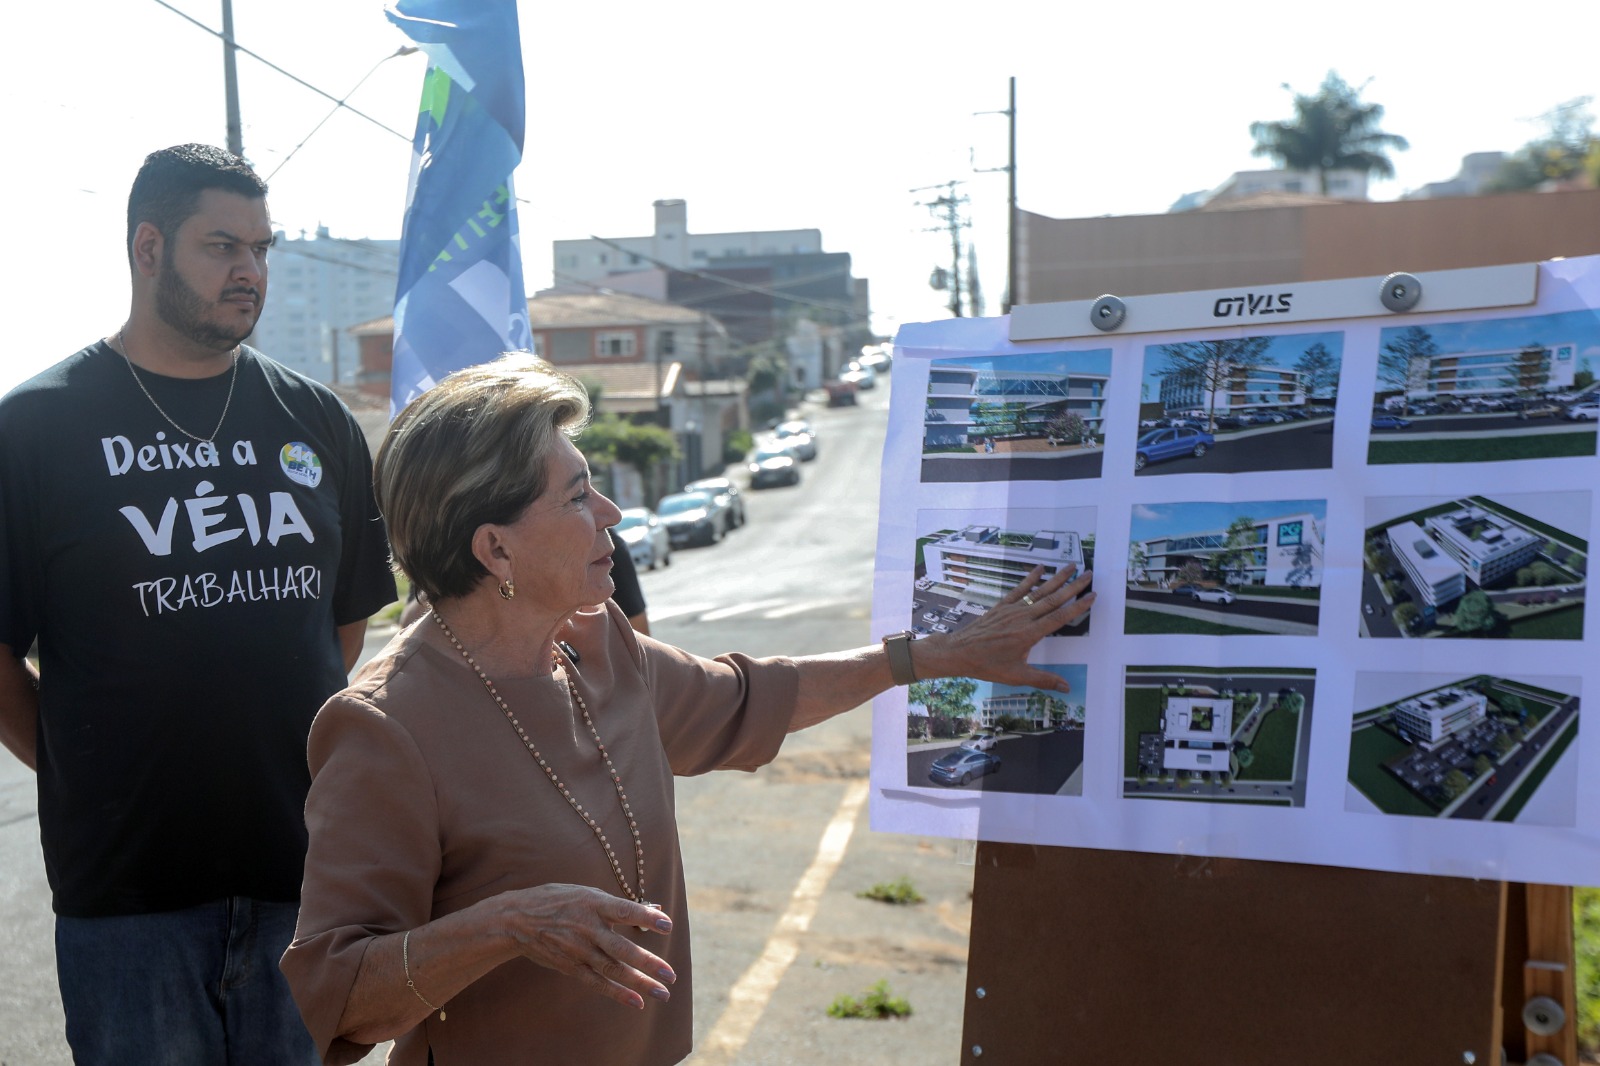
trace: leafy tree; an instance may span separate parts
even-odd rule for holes
[[[1487,755],[1479,754],[1474,761],[1474,771],[1476,777],[1481,777],[1492,770],[1493,763]]]
[[[1226,391],[1235,378],[1245,376],[1257,367],[1275,365],[1275,361],[1265,354],[1272,340],[1264,336],[1173,343],[1157,346],[1157,351],[1165,360],[1165,374],[1177,377],[1185,386],[1198,386],[1206,401],[1207,429],[1215,431],[1215,409],[1217,395]]]
[[[1084,442],[1092,438],[1087,422],[1078,412],[1062,411],[1052,416],[1046,424],[1046,431],[1051,436],[1065,441]]]
[[[1487,192],[1502,192],[1532,189],[1547,181],[1563,181],[1585,173],[1600,143],[1592,132],[1593,118],[1587,108],[1593,97],[1579,97],[1559,104],[1539,118],[1545,129],[1542,134],[1529,142],[1502,163],[1485,187]]]
[[[614,414],[601,413],[590,422],[577,442],[577,446],[593,466],[617,462],[632,466],[639,472],[648,496],[654,498],[660,465],[679,456],[678,444],[672,433],[660,426],[635,424]]]
[[[1204,570],[1200,562],[1190,558],[1183,565],[1177,573],[1181,583],[1196,583],[1204,578]]]
[[[1501,733],[1496,736],[1493,745],[1497,754],[1502,757],[1509,753],[1516,744],[1516,740],[1512,735],[1505,733]]]
[[[1319,341],[1308,347],[1293,368],[1301,374],[1308,397],[1321,395],[1331,390],[1337,381],[1339,367],[1337,362],[1324,344]]]
[[[1520,697],[1510,693],[1500,693],[1496,698],[1502,713],[1508,717],[1514,717],[1520,720],[1525,719],[1527,715],[1526,707]]]
[[[1220,575],[1225,578],[1230,572],[1242,577],[1247,564],[1253,561],[1255,552],[1260,543],[1255,520],[1247,516],[1240,516],[1232,521],[1226,531],[1224,548],[1213,556]]]
[[[1016,435],[1021,434],[1026,405],[1021,402],[1008,402],[1003,404],[985,403],[977,403],[972,406],[971,412],[975,422],[985,435]]]
[[[1577,390],[1585,389],[1594,384],[1595,379],[1595,375],[1591,369],[1587,366],[1587,361],[1585,361],[1585,366],[1576,372],[1574,376],[1573,388]]]
[[[1139,542],[1131,542],[1129,551],[1128,574],[1130,583],[1142,580],[1147,577],[1146,570],[1148,563],[1148,556],[1145,550]]]
[[[1414,603],[1405,602],[1397,605],[1393,608],[1391,615],[1396,626],[1404,632],[1408,631],[1413,622],[1421,613]]]
[[[1540,560],[1536,560],[1527,567],[1531,572],[1533,582],[1541,586],[1545,586],[1559,583],[1565,580],[1561,572],[1549,564]]]
[[[1317,173],[1320,193],[1328,194],[1327,173],[1336,170],[1353,170],[1390,179],[1396,173],[1387,151],[1407,149],[1409,145],[1405,138],[1382,131],[1379,126],[1384,113],[1383,106],[1361,101],[1362,87],[1351,87],[1335,71],[1330,71],[1314,95],[1294,94],[1294,118],[1287,121],[1251,123],[1250,131],[1256,143],[1252,154],[1267,156],[1285,168]]]
[[[1439,354],[1439,349],[1426,328],[1418,326],[1412,326],[1404,329],[1382,345],[1379,354],[1379,380],[1389,387],[1404,391],[1410,386],[1413,361]]]
[[[954,724],[971,717],[975,711],[973,697],[976,691],[976,683],[972,679],[955,677],[914,682],[908,689],[908,703],[921,705],[927,710],[930,723],[935,718],[944,719]]]
[[[1452,800],[1464,793],[1471,783],[1470,779],[1460,769],[1453,769],[1445,777],[1441,785],[1441,790],[1447,800]]]
[[[1457,604],[1454,616],[1454,627],[1457,632],[1466,634],[1485,633],[1494,629],[1503,618],[1486,593],[1479,589],[1474,589],[1461,597]]]

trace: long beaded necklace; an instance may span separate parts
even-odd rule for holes
[[[598,734],[584,700],[571,679],[575,669],[569,662],[566,667],[566,686],[570,703],[580,714],[605,764],[633,840],[636,869],[637,890],[629,886],[621,865],[601,826],[586,810],[539,751],[533,740],[523,728],[492,682],[456,637],[437,609],[429,612],[448,640],[469,664],[545,775],[592,832],[603,849],[619,885],[628,899],[646,906],[659,907],[645,898],[645,854],[639,829],[622,782],[605,745]],[[562,666],[562,657],[559,651],[552,651],[553,665]]]
[[[202,444],[213,444],[224,422],[229,409],[237,380],[239,360],[239,349],[236,345],[231,354],[232,373],[225,403],[217,424],[209,437],[201,437],[183,428],[157,402],[140,377],[130,356],[123,331],[119,330],[116,335],[117,345],[138,387],[152,405],[172,427],[190,439]]]

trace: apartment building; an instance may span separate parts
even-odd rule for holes
[[[1234,707],[1232,698],[1168,697],[1163,721],[1163,769],[1201,771],[1228,771],[1230,767],[1230,752]]]
[[[393,312],[400,241],[334,238],[324,225],[311,237],[288,238],[279,230],[270,256],[271,276],[267,300],[251,343],[277,362],[322,383],[356,381],[359,362],[355,345],[343,333],[350,327]]]
[[[1487,697],[1481,693],[1452,686],[1407,699],[1393,707],[1394,723],[1417,743],[1429,750],[1433,750],[1457,733],[1469,728],[1487,716]]]
[[[1437,542],[1464,570],[1466,576],[1479,585],[1487,584],[1514,572],[1536,558],[1545,544],[1544,539],[1501,516],[1474,505],[1467,505],[1458,510],[1425,519],[1424,526]]]
[[[1410,520],[1388,527],[1386,535],[1391,551],[1422,596],[1425,617],[1460,598],[1466,591],[1465,571],[1458,563],[1443,553],[1423,528]]]
[[[1214,362],[1207,365],[1182,368],[1163,375],[1160,380],[1159,398],[1168,413],[1198,411],[1222,415],[1302,406],[1308,401],[1302,374],[1293,369],[1265,365],[1222,368]]]
[[[1041,531],[1033,533],[1006,531],[994,525],[974,525],[949,533],[923,546],[927,576],[962,598],[973,602],[992,605],[1006,592],[1017,585],[1035,566],[1044,566],[1046,579],[1068,564],[1083,568],[1083,555],[1078,534],[1067,531]]]
[[[1144,554],[1143,579],[1165,585],[1175,582],[1186,565],[1198,562],[1205,571],[1218,570],[1218,556],[1232,556],[1225,567],[1229,584],[1310,587],[1320,586],[1323,561],[1323,527],[1317,516],[1310,513],[1298,513],[1261,520],[1252,529],[1242,560],[1237,553],[1241,548],[1225,529],[1165,535],[1134,542],[1135,554]]]
[[[925,414],[924,446],[957,446],[970,443],[973,438],[997,435],[1042,438],[1048,434],[1048,425],[1060,415],[1076,412],[1084,421],[1089,432],[1099,435],[1108,373],[1073,372],[1059,375],[1028,368],[1007,369],[990,364],[968,365],[952,360],[931,363]],[[1003,432],[982,420],[986,409],[1004,408],[1015,404],[1015,420]]]

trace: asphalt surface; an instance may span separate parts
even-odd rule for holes
[[[1202,457],[1187,455],[1151,463],[1135,473],[1140,477],[1182,473],[1231,473],[1259,471],[1330,468],[1332,464],[1333,427],[1330,418],[1216,435],[1216,445]]]

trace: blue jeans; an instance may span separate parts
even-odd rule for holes
[[[57,917],[56,942],[58,977],[66,1018],[66,1035],[77,1066],[276,1066],[317,1063],[318,1057],[277,964],[293,937],[298,905],[233,897],[174,912],[98,918]]]

